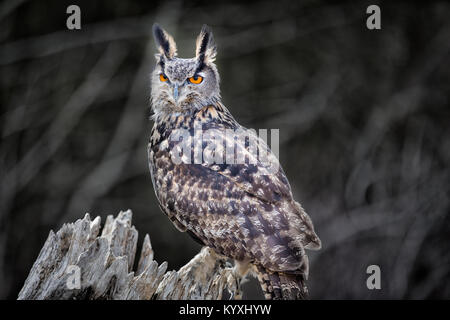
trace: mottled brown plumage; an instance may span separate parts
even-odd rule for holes
[[[148,148],[149,164],[153,184],[161,209],[180,231],[186,231],[197,241],[238,262],[240,266],[251,263],[268,298],[300,299],[307,293],[304,281],[308,273],[308,260],[304,249],[318,249],[321,245],[309,217],[293,197],[289,183],[277,159],[263,143],[269,152],[268,162],[257,161],[237,164],[231,163],[210,163],[203,160],[199,163],[179,163],[174,160],[174,152],[181,143],[170,136],[178,130],[182,129],[194,136],[196,129],[207,130],[224,133],[226,129],[239,130],[258,140],[254,133],[239,125],[220,100],[217,69],[213,62],[216,52],[210,30],[204,27],[197,41],[196,57],[192,59],[180,59],[176,57],[175,41],[165,32],[155,25],[154,34],[161,54],[157,56],[157,64],[152,79],[152,103],[154,124]],[[248,141],[235,141],[236,152],[252,157]],[[217,148],[219,143],[215,138],[203,137],[201,149]],[[203,80],[202,85],[194,86],[185,79],[201,75]],[[159,79],[160,73],[169,79],[165,82]],[[278,170],[271,170],[273,164]],[[248,268],[239,268],[246,272]]]

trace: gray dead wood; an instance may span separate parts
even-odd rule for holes
[[[237,280],[234,276],[232,269],[228,267],[226,259],[216,254],[210,249],[205,247],[188,263],[178,271],[167,271],[167,263],[158,264],[153,258],[153,252],[149,236],[145,236],[143,245],[137,267],[133,270],[138,237],[138,232],[131,223],[132,211],[120,212],[116,218],[108,216],[100,236],[101,218],[97,217],[91,221],[89,214],[73,223],[64,224],[57,233],[51,231],[19,294],[18,299],[131,299],[221,299],[224,292],[236,297],[240,296]],[[79,270],[79,283],[75,282],[76,273],[74,269]]]

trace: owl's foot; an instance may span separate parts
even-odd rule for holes
[[[227,280],[227,285],[229,289],[230,295],[230,300],[241,300],[242,298],[242,292],[241,285],[243,281],[243,279],[239,273],[237,272],[235,267],[227,267],[223,269],[222,274]]]

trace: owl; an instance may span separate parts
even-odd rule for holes
[[[316,234],[311,220],[299,203],[295,201],[287,178],[276,157],[262,139],[238,123],[222,102],[220,92],[220,77],[215,61],[217,50],[211,29],[204,25],[196,40],[195,58],[178,58],[175,40],[156,23],[152,29],[157,49],[155,67],[151,75],[151,101],[153,126],[148,147],[149,167],[155,192],[161,209],[179,230],[187,233],[196,241],[235,261],[233,271],[238,279],[242,279],[249,273],[253,273],[259,280],[266,299],[301,299],[307,297],[308,258],[304,249],[316,250],[321,248],[321,242]],[[236,153],[230,157],[222,151],[231,144]],[[244,140],[223,133],[238,132],[248,136]],[[259,148],[255,155],[255,150],[249,140],[256,141]],[[264,161],[257,157],[263,150],[267,155]],[[201,139],[197,139],[197,131],[204,133]],[[236,162],[237,154],[244,160]]]

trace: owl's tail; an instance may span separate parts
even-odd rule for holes
[[[306,281],[304,273],[293,274],[278,272],[273,272],[268,270],[262,266],[258,265],[257,268],[257,275],[266,299],[275,300],[303,300],[308,298],[308,291],[305,283]]]

